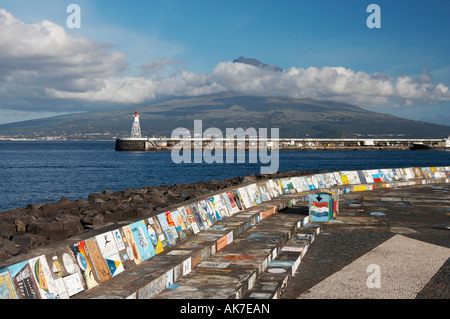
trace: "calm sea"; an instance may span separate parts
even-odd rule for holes
[[[176,164],[172,161],[170,152],[115,152],[114,141],[108,142],[18,142],[0,141],[0,212],[13,208],[45,202],[54,202],[65,196],[72,200],[86,198],[91,193],[97,193],[107,189],[114,191],[152,186],[224,179],[234,177],[260,173],[260,167],[271,164],[251,164],[247,163]],[[450,166],[450,151],[281,151],[279,157],[279,171],[327,170],[331,171],[399,167],[426,166]]]

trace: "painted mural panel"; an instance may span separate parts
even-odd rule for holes
[[[116,243],[117,239],[120,243],[118,236],[117,238],[118,233],[116,231],[116,237],[111,230],[95,237],[102,256],[105,262],[112,277],[113,277],[125,270],[121,259],[119,253],[119,249]]]
[[[428,178],[434,178],[434,174],[429,167],[423,167],[422,169],[421,167],[422,175],[423,177]]]
[[[0,299],[18,299],[19,297],[16,292],[12,281],[9,273],[7,269],[3,269],[1,270],[0,271]]]
[[[187,236],[189,236],[193,234],[193,230],[192,228],[191,221],[188,216],[187,213],[185,205],[180,207],[177,208],[177,209],[182,219],[183,223],[185,226],[184,232],[185,232]],[[195,218],[194,221],[195,223]]]
[[[141,221],[136,222],[129,225],[130,230],[137,248],[139,254],[140,260],[144,261],[150,258],[156,254],[153,244],[151,243],[151,239],[145,223],[142,219]]]
[[[419,178],[423,177],[422,171],[421,168],[417,167],[414,167],[414,173],[417,178]]]
[[[126,243],[126,238],[120,228],[119,228],[112,231],[113,237],[116,244],[117,248],[119,251],[119,255],[122,262],[123,268],[126,270],[134,267],[136,264],[130,256],[131,249],[128,249],[129,246]]]
[[[209,226],[208,225],[206,219],[208,218],[205,216],[203,216],[198,207],[198,203],[192,203],[194,204],[190,204],[189,207],[195,218],[198,226],[201,232],[202,231],[208,229]]]
[[[343,185],[341,180],[339,172],[333,172],[333,174],[337,182],[337,185]]]
[[[194,234],[196,234],[201,231],[200,230],[197,219],[192,211],[190,206],[188,205],[187,205],[183,207],[184,209],[192,230]]]
[[[206,221],[208,225],[208,227],[210,227],[217,221],[214,215],[215,215],[208,202],[208,200],[202,200],[197,203],[198,209],[203,219],[206,219]]]
[[[89,253],[89,256],[94,270],[96,274],[100,281],[100,282],[104,282],[110,279],[111,277],[108,267],[105,261],[102,256],[100,251],[96,243],[95,238],[90,238],[86,240],[85,239],[85,244]]]
[[[137,245],[135,242],[130,228],[129,225],[125,225],[119,229],[121,233],[124,244],[125,244],[127,253],[126,254],[128,258],[128,260],[130,260],[136,265],[140,264],[142,262],[141,261],[138,250]]]
[[[240,198],[242,199],[241,202],[243,205],[245,209],[247,209],[253,206],[249,196],[246,189],[247,188],[241,187],[237,189],[237,192]]]
[[[89,253],[86,246],[84,241],[81,241],[69,246],[75,257],[78,265],[82,273],[84,281],[86,283],[88,290],[98,285],[100,281],[96,275],[89,257]]]
[[[170,211],[170,215],[174,224],[174,226],[181,242],[185,241],[187,238],[188,233],[187,228],[183,221],[183,219],[179,211],[180,210],[172,210],[174,211]]]
[[[317,181],[318,187],[316,188],[322,188],[327,186],[324,183],[324,178],[322,174],[316,174],[314,175]]]
[[[56,283],[52,275],[52,273],[47,261],[44,255],[28,260],[31,269],[32,277],[37,285],[38,291],[42,299],[59,299],[67,294],[64,287],[61,287],[61,285]]]
[[[149,234],[155,249],[155,253],[158,254],[164,251],[164,248],[168,246],[167,245],[166,239],[164,235],[164,233],[158,221],[156,220],[152,217],[151,216],[148,220]]]
[[[348,185],[348,178],[346,174],[346,172],[339,172],[339,175],[342,185]]]
[[[48,261],[54,278],[58,283],[62,283],[67,291],[68,297],[72,296],[88,288],[85,283],[82,272],[78,264],[75,256],[73,251],[69,247],[65,247],[56,250],[51,253],[46,255]]]
[[[173,232],[168,223],[166,217],[164,213],[161,213],[157,215],[157,216],[159,223],[160,224],[169,246],[169,247],[176,244],[175,239],[173,235]]]
[[[15,288],[14,295],[15,293],[16,298],[23,299],[41,299],[39,291],[38,293],[38,288],[33,278],[30,266],[28,261],[24,261],[10,266],[6,269],[9,271],[10,279],[13,284]],[[0,287],[0,292],[2,289]]]

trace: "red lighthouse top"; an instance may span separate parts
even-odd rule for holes
[[[136,110],[135,112],[135,117],[139,116],[138,115],[138,112]]]

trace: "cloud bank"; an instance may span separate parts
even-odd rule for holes
[[[11,109],[57,111],[74,111],[100,103],[135,104],[166,96],[192,96],[229,91],[233,91],[250,95],[328,100],[353,104],[363,107],[394,105],[398,107],[420,104],[433,104],[450,101],[450,89],[442,83],[435,84],[431,76],[424,70],[418,77],[402,76],[394,78],[384,74],[359,72],[343,67],[314,67],[304,68],[292,67],[281,72],[260,68],[245,63],[219,62],[209,73],[201,74],[187,71],[182,61],[168,58],[161,58],[142,65],[137,76],[123,76],[128,67],[126,56],[121,52],[113,50],[111,45],[90,40],[85,37],[71,35],[64,28],[49,21],[44,21],[33,24],[25,24],[6,11],[0,8],[0,108]]]

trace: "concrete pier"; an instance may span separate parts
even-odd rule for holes
[[[205,194],[205,200],[193,200],[168,208],[166,212],[105,226],[88,233],[78,235],[62,242],[2,261],[0,265],[0,276],[3,289],[2,297],[43,299],[50,298],[93,299],[149,299],[225,299],[232,298],[261,299],[280,298],[287,294],[291,283],[299,273],[302,263],[328,226],[341,224],[341,209],[352,207],[359,209],[358,203],[338,204],[336,218],[320,224],[311,222],[307,205],[309,195],[330,190],[340,199],[350,195],[370,197],[371,192],[429,185],[446,185],[450,180],[450,167],[414,167],[406,168],[336,172],[288,178],[274,179],[232,187],[215,193]],[[377,222],[377,215],[368,215],[362,221]],[[395,197],[386,197],[388,205],[397,202]],[[424,198],[420,202],[410,198],[410,202],[428,204]],[[361,220],[359,215],[350,216],[352,220]]]
[[[352,138],[346,139],[307,138],[281,138],[278,142],[278,146],[279,150],[373,150],[409,150],[419,143],[428,147],[426,148],[437,150],[450,150],[450,142],[445,139],[359,139]],[[115,149],[118,151],[170,151],[180,140],[168,138],[117,138]],[[215,143],[221,143],[224,150],[228,147],[232,147],[235,149],[242,148],[247,150],[253,148],[264,147],[270,149],[273,147],[272,142],[262,142],[256,139],[249,138],[241,140],[235,139],[230,140],[224,139],[214,139]],[[192,138],[190,145],[191,149],[203,149],[212,143],[212,140],[201,138]]]

